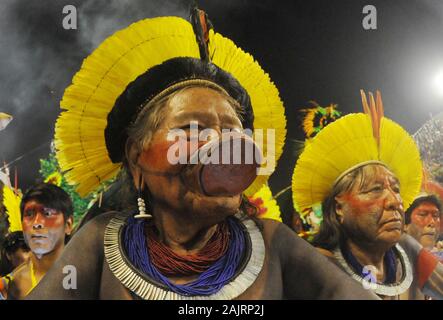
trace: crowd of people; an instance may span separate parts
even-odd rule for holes
[[[309,137],[296,163],[292,181],[292,197],[295,210],[312,228],[309,239],[302,239],[290,226],[272,219],[264,219],[262,213],[272,208],[253,196],[265,186],[282,152],[286,134],[284,108],[277,89],[258,63],[230,40],[215,32],[205,13],[193,7],[190,22],[178,17],[161,17],[139,21],[109,37],[86,59],[60,103],[63,110],[56,123],[55,146],[61,171],[83,197],[113,178],[112,205],[91,209],[74,229],[72,200],[62,188],[50,183],[38,183],[22,194],[4,184],[2,200],[9,222],[9,231],[2,246],[0,284],[0,299],[369,299],[443,299],[443,276],[441,234],[442,199],[426,187],[419,150],[413,139],[400,125],[385,117],[381,95],[361,92],[363,111],[343,116],[312,130],[316,134]],[[76,269],[75,285],[65,286],[66,265]],[[204,162],[207,158],[224,161]],[[171,162],[171,156],[183,161]],[[249,162],[248,149],[254,156]],[[197,123],[197,135],[192,129]]]

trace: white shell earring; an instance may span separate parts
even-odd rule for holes
[[[138,219],[147,218],[152,218],[152,215],[150,214],[146,214],[146,207],[144,199],[142,197],[138,197],[137,201],[138,203],[138,208],[139,212],[137,215],[133,216]]]
[[[133,217],[137,218],[135,219],[152,218],[152,215],[146,213],[146,207],[145,202],[142,196],[141,189],[142,178],[140,176],[140,181],[138,189],[138,197],[137,201],[138,205],[138,209],[139,213]]]

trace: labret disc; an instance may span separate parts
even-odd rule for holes
[[[248,136],[242,133],[231,132],[222,134],[220,138],[211,141],[203,146],[191,156],[191,163],[198,163],[193,165],[189,165],[184,171],[184,182],[192,189],[208,196],[233,196],[241,193],[251,185],[257,176],[257,171],[262,161],[262,154],[260,149],[256,143]],[[198,161],[194,158],[198,156]]]

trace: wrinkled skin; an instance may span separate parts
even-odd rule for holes
[[[425,201],[415,208],[411,213],[411,223],[407,225],[405,229],[407,233],[414,237],[426,249],[430,250],[434,247],[439,236],[440,230],[440,213],[436,205],[430,202]]]
[[[336,198],[337,204],[337,213],[340,217],[341,222],[344,229],[349,238],[354,242],[366,246],[377,246],[381,248],[389,248],[399,241],[402,233],[404,218],[404,214],[398,179],[387,169],[380,165],[368,165],[365,170],[371,171],[366,176],[362,185],[361,177],[349,192],[345,192]]]
[[[392,172],[382,165],[376,164],[369,164],[364,167],[361,175],[357,176],[350,190],[345,191],[335,197],[337,215],[345,236],[346,245],[357,260],[363,266],[370,266],[375,269],[376,277],[379,282],[384,282],[385,274],[383,259],[386,252],[400,240],[403,231],[404,219],[404,213],[398,180]]]
[[[186,253],[192,250],[200,248],[213,233],[215,225],[227,217],[236,213],[240,207],[241,194],[220,197],[208,196],[188,188],[179,175],[184,166],[179,164],[170,164],[167,158],[167,150],[176,141],[168,141],[168,134],[171,130],[178,129],[188,130],[188,145],[191,139],[189,129],[191,121],[198,121],[199,130],[210,128],[220,134],[222,129],[229,129],[242,130],[242,125],[233,107],[222,94],[212,89],[197,87],[192,87],[178,93],[171,98],[165,107],[165,115],[158,128],[154,133],[150,142],[143,150],[138,150],[133,146],[130,153],[132,160],[131,170],[136,188],[141,175],[143,183],[142,190],[146,187],[151,191],[151,204],[156,225],[164,241],[174,248],[179,252]],[[187,146],[190,151],[187,156],[192,152],[191,147]],[[205,142],[200,142],[200,146]]]

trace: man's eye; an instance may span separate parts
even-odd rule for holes
[[[383,187],[381,186],[376,186],[370,189],[369,190],[368,192],[379,192],[383,191]]]
[[[44,208],[44,210],[43,211],[45,216],[49,217],[54,215],[55,213],[56,215],[56,210],[51,208]]]
[[[28,217],[33,216],[35,213],[36,212],[32,209],[28,209],[30,210],[26,210],[24,213],[25,216]]]

